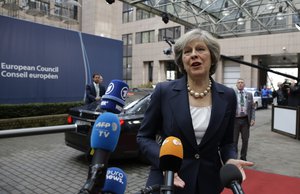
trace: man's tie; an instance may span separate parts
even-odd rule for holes
[[[244,96],[242,90],[240,93],[240,101],[241,107],[244,107]]]

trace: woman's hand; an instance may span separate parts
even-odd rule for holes
[[[179,188],[184,188],[185,184],[185,183],[178,175],[178,173],[174,173],[174,186],[181,187]]]
[[[178,173],[174,173],[174,181],[173,182],[174,186],[182,188],[184,188],[185,184],[185,182],[179,177]],[[164,177],[165,176],[165,172],[163,172]]]
[[[233,164],[237,166],[241,173],[243,178],[243,182],[246,178],[246,175],[244,171],[243,167],[249,166],[253,166],[254,164],[253,162],[241,160],[234,159],[230,159],[225,163],[228,164]]]

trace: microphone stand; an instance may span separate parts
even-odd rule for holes
[[[172,171],[166,171],[165,174],[165,185],[162,185],[160,191],[161,194],[173,194],[173,190],[174,176],[174,172]]]
[[[232,181],[234,182],[231,182],[230,186],[232,191],[233,191],[234,194],[244,194],[244,192],[241,186],[237,181]]]
[[[90,164],[89,169],[88,178],[86,182],[78,194],[97,194],[100,192],[104,185],[106,176],[103,176],[103,174],[106,175],[107,167],[106,165],[102,164],[94,164],[92,167]]]
[[[160,191],[161,186],[157,184],[149,186],[148,186],[143,189],[139,190],[141,191],[135,194],[150,194],[154,192]]]

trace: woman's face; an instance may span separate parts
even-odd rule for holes
[[[197,76],[209,76],[209,73],[211,65],[211,56],[210,52],[208,48],[204,42],[199,40],[193,40],[186,45],[183,50],[182,59],[185,71],[186,71],[188,76],[192,77]]]

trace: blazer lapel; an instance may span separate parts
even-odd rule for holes
[[[200,144],[200,147],[204,146],[209,140],[210,138],[214,136],[214,135],[221,127],[222,118],[224,118],[225,114],[226,107],[228,103],[225,99],[223,95],[224,95],[224,91],[218,87],[218,86],[213,80],[212,93],[212,109],[210,121],[206,132]]]
[[[197,144],[193,127],[190,113],[188,97],[187,93],[186,78],[184,75],[183,78],[179,79],[178,81],[171,90],[170,95],[169,101],[172,112],[174,116],[174,120],[179,129],[186,138],[194,141],[189,141],[190,144],[196,149],[197,149]]]

